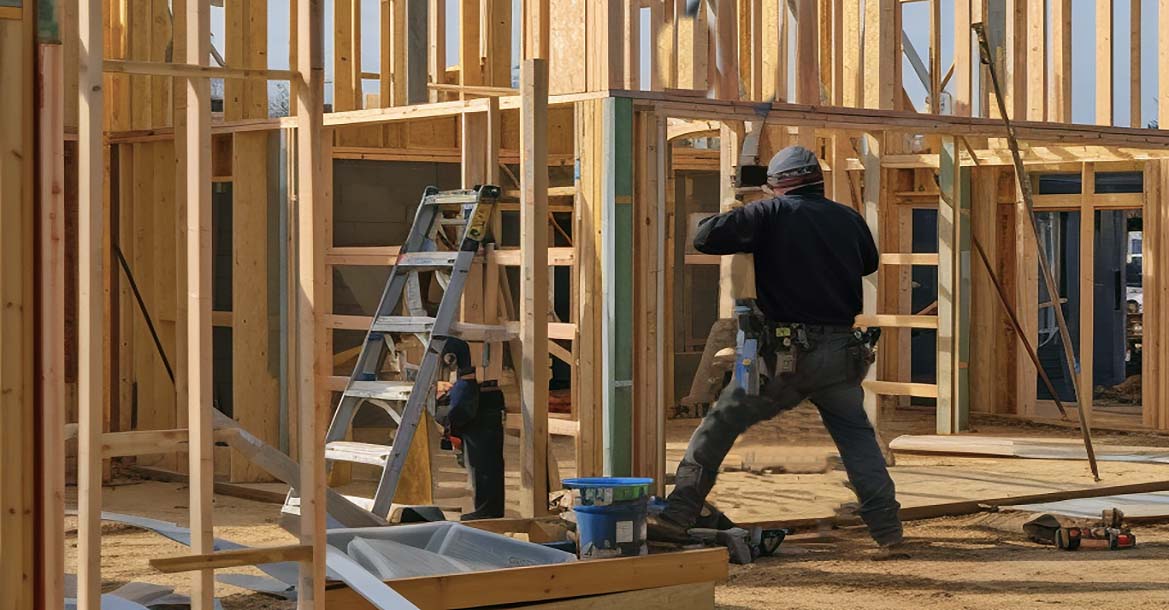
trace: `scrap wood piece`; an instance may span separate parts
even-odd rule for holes
[[[963,500],[929,505],[901,508],[899,515],[902,521],[922,520],[948,516],[971,514],[1001,507],[1062,501],[1075,499],[1161,492],[1169,491],[1169,480],[1109,486],[1096,486],[1042,493],[995,498]],[[848,518],[842,519],[834,515],[816,516],[782,520],[758,521],[739,523],[740,527],[748,528],[757,526],[766,529],[788,528],[804,529],[834,525],[847,525],[857,523],[858,519]]]
[[[184,555],[150,559],[149,564],[161,573],[174,573],[259,565],[269,563],[292,561],[299,562],[312,560],[312,545],[295,544],[266,547],[234,549],[207,553]]]
[[[1062,439],[1018,438],[957,435],[903,435],[894,439],[889,446],[895,452],[953,455],[997,456],[1036,459],[1084,460],[1087,454],[1082,444]],[[1116,445],[1100,447],[1103,451],[1096,456],[1099,461],[1157,463],[1169,464],[1169,448]]]
[[[416,605],[423,608],[469,608],[545,601],[656,588],[675,585],[725,581],[728,573],[728,557],[725,548],[713,548],[643,556],[596,560],[390,580],[385,583]],[[348,587],[332,584],[326,591],[326,603],[330,607],[361,609],[372,607],[357,593]]]

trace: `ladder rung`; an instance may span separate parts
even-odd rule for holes
[[[461,216],[456,218],[442,218],[438,220],[439,224],[444,225],[448,225],[461,226],[467,224],[467,220]]]
[[[349,441],[334,441],[326,444],[325,459],[329,460],[372,465],[380,467],[384,467],[388,461],[392,448],[391,446]]]
[[[417,316],[379,316],[374,320],[371,330],[376,332],[391,333],[428,333],[432,331],[435,321],[433,317]]]
[[[445,252],[410,252],[400,254],[395,262],[397,267],[407,269],[412,271],[434,269],[445,269],[453,267],[459,253],[457,252],[443,251]]]
[[[507,326],[471,323],[453,322],[450,327],[450,335],[471,342],[506,342],[517,338],[517,334]],[[435,320],[431,317],[413,316],[380,316],[375,321],[371,329],[376,332],[393,333],[432,333]]]
[[[470,342],[484,342],[488,343],[507,342],[517,338],[517,334],[511,330],[507,326],[456,322],[451,324],[450,331],[452,335]]]
[[[364,398],[369,398],[393,401],[404,401],[408,399],[414,384],[409,381],[352,381],[345,391],[345,396]]]
[[[456,191],[437,194],[426,197],[424,203],[426,205],[463,205],[476,203],[479,199],[478,192],[470,190],[468,191]]]

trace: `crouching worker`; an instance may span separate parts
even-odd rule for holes
[[[442,359],[447,366],[457,371],[457,381],[436,400],[439,406],[437,420],[444,429],[444,435],[460,453],[460,461],[468,470],[473,487],[474,511],[461,515],[461,521],[504,517],[504,427],[505,407],[503,395],[496,381],[479,382],[472,364],[468,345],[459,339],[447,338]]]

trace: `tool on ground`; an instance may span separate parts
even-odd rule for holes
[[[987,66],[1000,114],[1006,133],[1008,145],[1011,151],[1017,184],[1028,212],[1027,216],[1037,245],[1041,241],[1036,220],[1031,181],[1022,161],[1018,143],[1001,91],[997,71],[989,45],[984,24],[979,22],[970,24],[978,39],[981,63]],[[1099,472],[1095,457],[1085,403],[1089,403],[1091,388],[1085,394],[1079,368],[1072,350],[1071,336],[1061,307],[1052,307],[1057,322],[1066,366],[1072,381],[1071,385],[1075,400],[1080,407],[1077,412],[1090,468],[1095,480],[1100,481]],[[1037,248],[1038,265],[1047,291],[1053,301],[1057,301],[1058,287],[1052,274],[1046,253],[1043,248]]]
[[[1135,536],[1127,529],[1108,527],[1087,528],[1073,527],[1065,527],[1058,530],[1056,534],[1056,546],[1062,550],[1077,550],[1082,549],[1105,550],[1117,550],[1134,548],[1136,544]]]
[[[326,435],[325,456],[327,463],[346,462],[372,465],[382,470],[377,489],[367,508],[381,517],[389,512],[415,432],[423,420],[424,408],[433,414],[435,383],[446,338],[457,336],[469,341],[508,341],[506,327],[455,323],[467,275],[485,237],[492,209],[500,195],[500,188],[488,185],[468,190],[442,191],[430,186],[425,190],[408,235],[391,270],[355,367],[346,385]],[[384,409],[397,426],[391,445],[345,441],[359,407],[373,405]],[[387,360],[398,356],[395,340],[414,334],[426,348],[418,367],[402,366],[401,380],[384,380],[381,373]],[[433,280],[445,290],[434,316],[430,317],[423,303],[419,273],[434,272]]]

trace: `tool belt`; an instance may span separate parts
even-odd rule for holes
[[[816,345],[813,337],[829,334],[851,334],[852,338],[848,346],[848,353],[850,365],[850,378],[860,379],[864,377],[869,367],[875,360],[875,347],[881,335],[881,329],[877,327],[862,329],[846,326],[840,326],[762,321],[762,326],[760,351],[765,358],[774,362],[772,370],[778,375],[794,373],[797,369],[800,356],[815,349]]]

